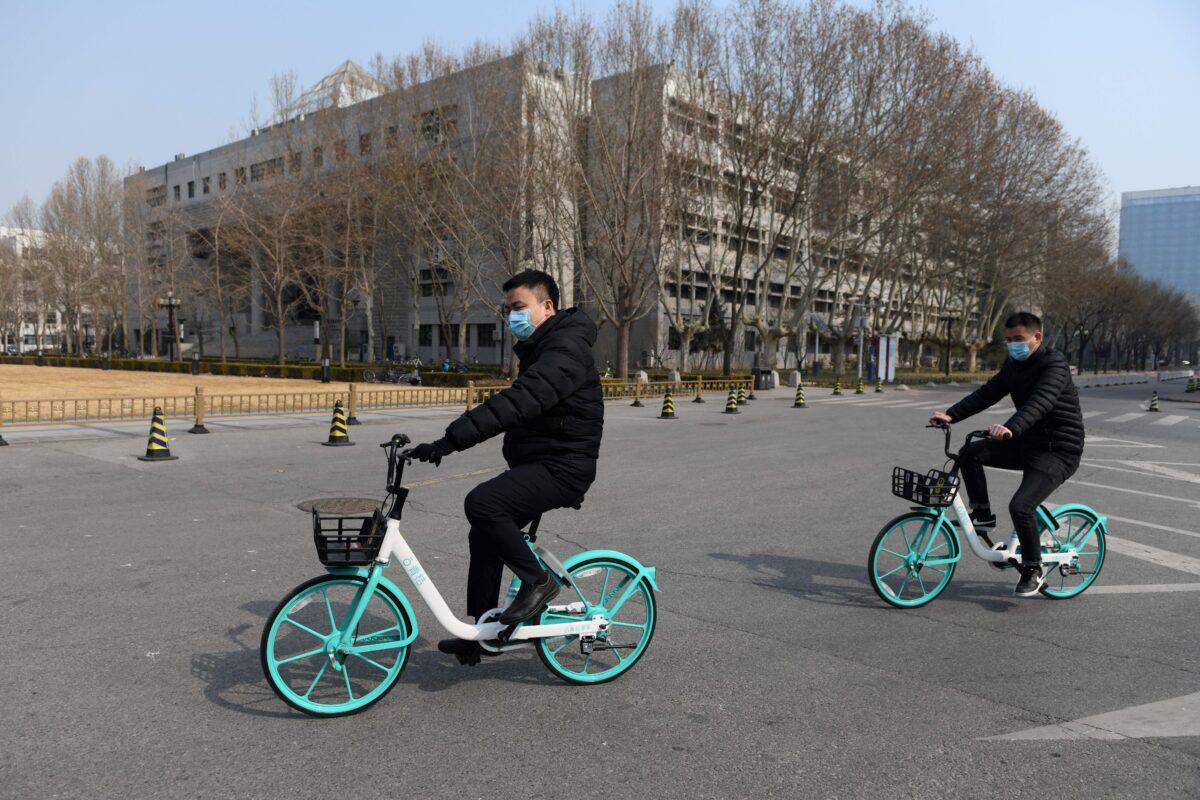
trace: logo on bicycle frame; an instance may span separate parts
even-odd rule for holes
[[[410,576],[414,584],[418,586],[425,582],[427,578],[413,557],[406,557],[400,562]]]

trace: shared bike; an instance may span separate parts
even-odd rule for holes
[[[922,474],[898,466],[893,470],[892,490],[895,495],[916,504],[910,511],[888,522],[876,536],[868,556],[868,576],[873,589],[882,600],[895,607],[913,608],[926,605],[939,596],[949,583],[962,556],[960,532],[964,535],[972,552],[998,570],[1019,568],[1023,561],[1017,533],[1013,532],[1007,541],[988,545],[975,530],[960,492],[960,455],[950,451],[951,435],[949,424],[928,425],[944,432],[947,462],[942,470],[932,469]],[[1107,518],[1084,504],[1068,503],[1051,509],[1041,504],[1036,512],[1039,525],[1041,557],[1045,580],[1040,593],[1052,599],[1066,599],[1078,596],[1091,586],[1101,571],[1106,553]],[[988,436],[986,431],[971,431],[963,445]]]
[[[439,623],[456,638],[479,641],[484,649],[494,653],[532,648],[552,674],[572,684],[600,684],[624,675],[644,655],[657,625],[656,570],[612,549],[583,551],[561,561],[536,540],[540,518],[532,520],[524,537],[541,564],[563,588],[555,601],[529,621],[507,626],[496,620],[516,595],[521,582],[514,576],[501,606],[484,613],[474,625],[456,618],[400,531],[401,512],[410,490],[401,484],[405,464],[411,463],[411,451],[399,449],[411,441],[399,433],[383,444],[388,462],[387,495],[381,507],[367,516],[330,516],[313,509],[314,536],[318,557],[329,572],[299,585],[282,600],[268,618],[261,640],[261,666],[271,688],[288,705],[313,716],[332,717],[362,712],[384,697],[400,678],[419,633],[414,609],[402,590],[383,573],[394,566],[402,570]]]

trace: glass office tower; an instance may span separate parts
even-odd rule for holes
[[[1179,188],[1123,193],[1120,212],[1119,253],[1142,276],[1188,292],[1200,303],[1200,187]]]

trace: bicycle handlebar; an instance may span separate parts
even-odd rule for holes
[[[945,436],[945,442],[944,451],[947,457],[956,461],[959,454],[950,452],[951,434],[951,427],[949,423],[939,422],[924,426],[927,428],[939,429],[943,431]],[[988,431],[984,430],[976,430],[968,433],[964,442],[964,447],[971,443],[974,439],[981,439],[988,438]]]

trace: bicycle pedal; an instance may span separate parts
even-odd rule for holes
[[[495,640],[501,644],[506,644],[519,625],[519,622],[508,626],[499,632]]]

